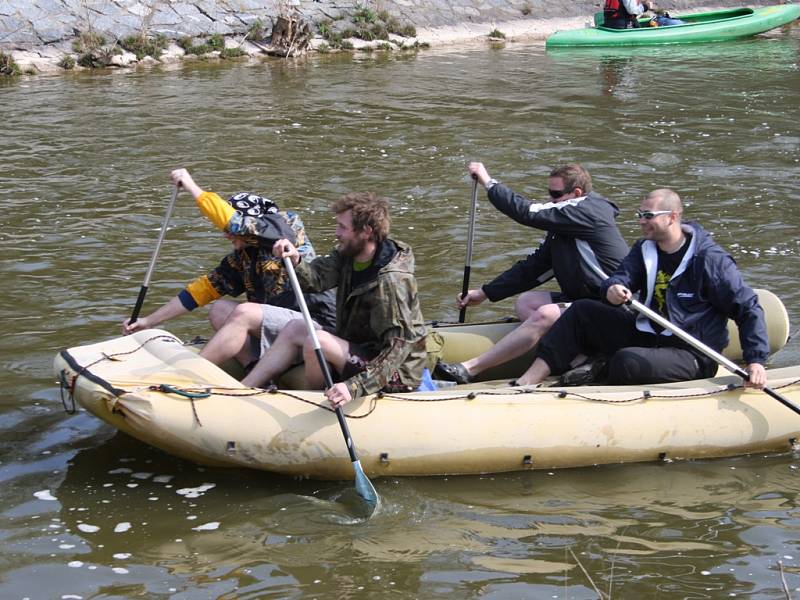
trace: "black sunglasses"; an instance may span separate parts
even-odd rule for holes
[[[551,198],[556,199],[562,197],[567,194],[571,193],[575,189],[573,188],[571,189],[566,189],[558,190],[548,189],[548,192]]]
[[[662,210],[652,211],[644,210],[646,211],[639,210],[635,212],[637,219],[641,219],[650,220],[660,215],[666,214],[670,214],[673,212],[669,210]]]

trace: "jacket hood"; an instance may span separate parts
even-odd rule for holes
[[[414,274],[415,262],[411,247],[403,242],[387,238],[382,242],[375,259],[374,264],[382,273],[397,272]]]
[[[683,231],[691,234],[695,240],[695,253],[698,254],[707,251],[712,248],[718,248],[718,247],[710,233],[703,228],[699,223],[692,221],[684,221],[682,224]]]
[[[604,202],[608,204],[612,207],[613,213],[615,219],[619,216],[620,210],[616,204],[605,197],[593,191],[587,194],[587,199],[591,199],[596,201],[600,201]]]

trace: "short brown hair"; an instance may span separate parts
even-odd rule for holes
[[[351,192],[342,196],[335,201],[332,208],[335,214],[340,214],[349,210],[352,210],[352,221],[354,230],[361,231],[367,226],[372,227],[372,236],[374,241],[380,243],[388,237],[390,229],[389,200],[370,192]]]
[[[550,173],[549,177],[559,177],[563,179],[565,186],[565,190],[571,191],[576,188],[580,188],[586,194],[592,191],[592,180],[588,171],[579,164],[575,163],[571,163],[556,167]]]

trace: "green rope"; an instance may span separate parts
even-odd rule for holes
[[[157,386],[151,386],[150,389],[154,391],[159,391],[167,393],[172,393],[192,399],[203,398],[207,398],[211,396],[211,392],[191,392],[184,390],[165,384],[161,384]]]

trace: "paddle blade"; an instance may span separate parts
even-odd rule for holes
[[[351,462],[355,473],[355,488],[358,495],[362,497],[366,503],[370,505],[370,512],[374,512],[377,508],[379,503],[379,498],[373,485],[364,472],[359,460]]]

